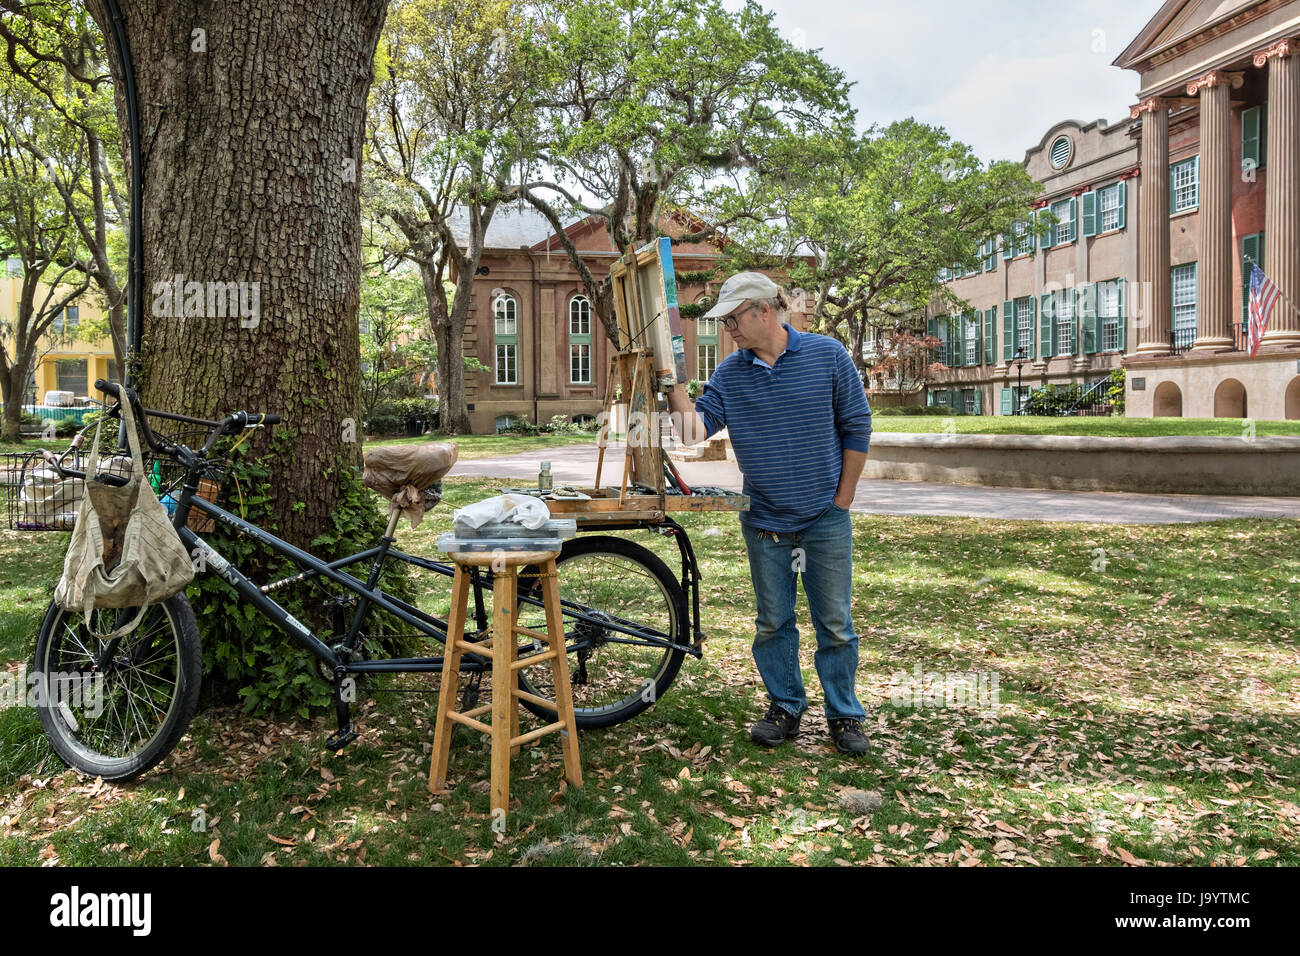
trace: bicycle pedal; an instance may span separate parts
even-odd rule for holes
[[[336,733],[327,738],[326,745],[326,749],[337,752],[339,751],[349,743],[357,739],[359,735],[355,723],[349,723],[346,727],[342,728]]]

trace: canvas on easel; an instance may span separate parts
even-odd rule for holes
[[[611,269],[612,291],[619,335],[619,352],[645,348],[653,355],[658,386],[662,388],[687,380],[684,337],[669,237],[662,237],[634,251],[629,250]]]

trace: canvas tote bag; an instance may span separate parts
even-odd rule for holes
[[[126,635],[138,626],[149,606],[160,602],[185,588],[193,577],[193,564],[165,509],[147,482],[130,400],[124,400],[119,404],[131,455],[131,474],[127,485],[116,487],[96,479],[99,453],[99,423],[87,465],[84,494],[67,553],[63,575],[56,588],[53,600],[65,610],[83,612],[88,630],[102,641]],[[95,631],[92,622],[93,609],[139,607],[134,619],[106,635]]]

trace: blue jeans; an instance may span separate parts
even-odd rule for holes
[[[753,656],[771,701],[796,716],[808,708],[798,656],[799,639],[795,611],[797,576],[801,575],[817,639],[814,662],[825,697],[825,712],[828,720],[843,718],[863,719],[866,715],[855,693],[855,676],[859,657],[858,640],[851,618],[852,536],[849,511],[833,504],[807,529],[792,533],[765,532],[742,524],[749,560],[757,610]]]

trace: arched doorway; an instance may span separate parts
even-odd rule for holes
[[[1154,391],[1153,400],[1154,407],[1153,412],[1154,417],[1182,417],[1182,400],[1181,391],[1175,383],[1167,381],[1159,384]]]
[[[1300,376],[1295,376],[1287,386],[1284,397],[1284,418],[1289,419],[1300,419]]]
[[[1220,383],[1216,390],[1214,398],[1214,417],[1233,418],[1243,419],[1248,417],[1247,408],[1247,398],[1245,389],[1241,382],[1233,378],[1229,378]]]

